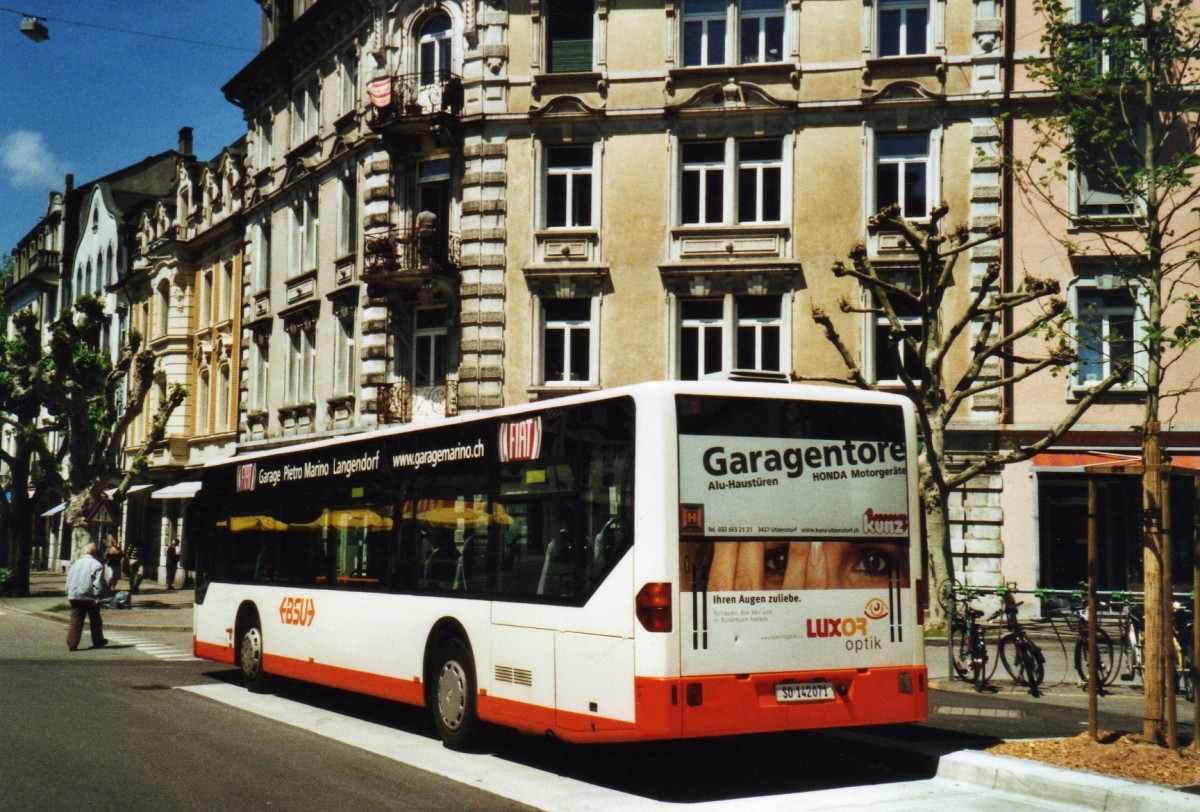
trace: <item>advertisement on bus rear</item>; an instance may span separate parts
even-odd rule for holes
[[[690,673],[729,669],[751,671],[795,668],[799,651],[824,667],[860,668],[895,663],[910,653],[905,636],[904,604],[910,587],[908,454],[902,439],[797,438],[679,434],[680,534],[685,669]]]

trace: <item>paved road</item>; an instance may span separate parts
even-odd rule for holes
[[[955,750],[984,746],[998,736],[1075,735],[1086,720],[1086,696],[1065,680],[1038,700],[1008,686],[995,694],[978,694],[938,676],[939,648],[931,642],[930,666],[940,688],[931,691],[931,716],[928,725],[854,731],[852,735],[795,734],[642,745],[576,747],[500,732],[488,754],[451,754],[432,738],[426,716],[418,709],[285,681],[275,696],[250,695],[237,685],[235,672],[190,657],[187,628],[169,619],[190,619],[189,595],[148,595],[133,613],[108,613],[110,648],[67,653],[64,625],[34,613],[50,598],[0,601],[0,673],[9,701],[0,707],[0,763],[9,779],[0,795],[0,809],[249,809],[384,808],[427,809],[662,810],[684,802],[696,810],[867,809],[885,798],[888,809],[921,809],[952,805],[977,808],[1079,809],[1078,798],[1108,786],[1092,775],[1061,798],[1037,798],[1011,790],[1030,779],[1018,770],[1005,785],[992,760],[977,763]],[[1114,726],[1137,727],[1141,704],[1135,690],[1104,700]],[[1200,800],[1173,793],[1151,807],[1200,808]],[[1054,786],[1060,775],[1038,778]]]

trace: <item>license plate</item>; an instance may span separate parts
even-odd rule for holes
[[[781,703],[831,700],[834,699],[834,690],[832,682],[809,682],[807,683],[780,683],[775,685],[775,693],[777,701]]]

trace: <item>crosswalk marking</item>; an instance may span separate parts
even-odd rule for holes
[[[110,642],[132,647],[143,653],[161,660],[170,661],[200,661],[195,657],[188,650],[180,647],[151,641],[137,636],[116,632],[110,632],[107,636]]]

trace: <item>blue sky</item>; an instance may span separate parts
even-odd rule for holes
[[[0,0],[0,7],[45,17],[50,39],[36,44],[20,33],[21,15],[0,10],[0,255],[6,254],[44,216],[50,190],[62,188],[64,173],[73,172],[77,185],[177,146],[180,127],[193,126],[195,154],[207,160],[245,132],[240,110],[225,100],[219,89],[258,52],[260,7],[254,0]],[[180,39],[216,43],[225,47],[191,44]],[[158,35],[151,37],[106,29],[121,29]]]

